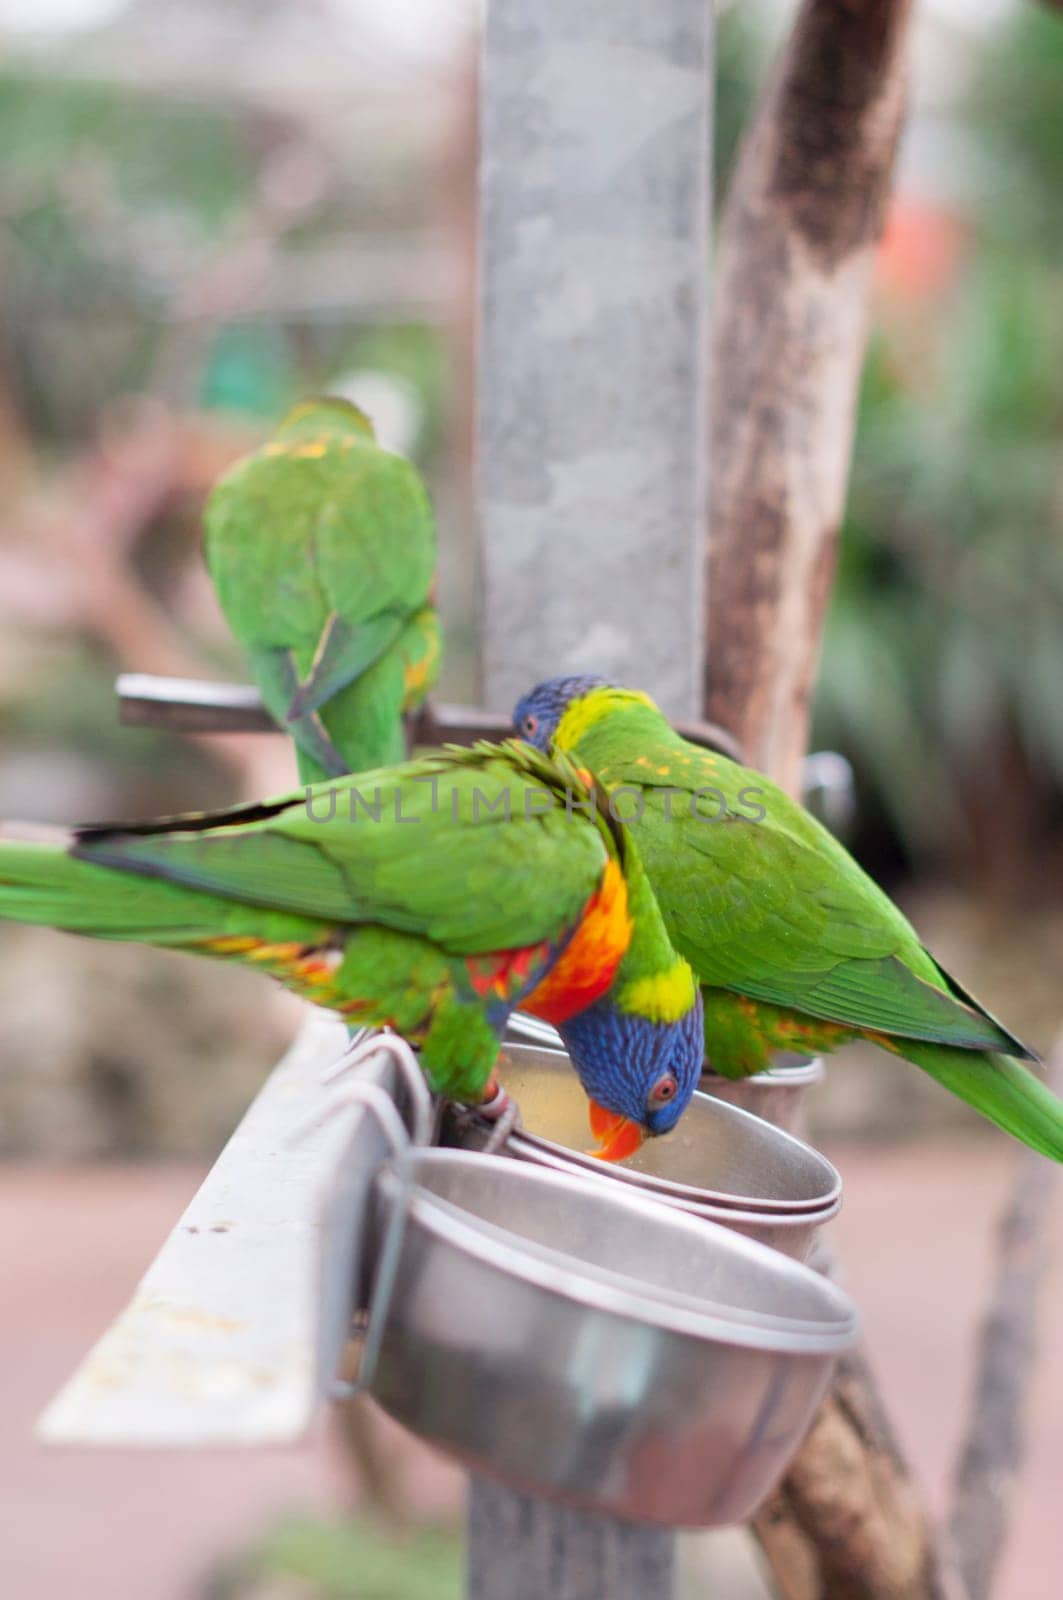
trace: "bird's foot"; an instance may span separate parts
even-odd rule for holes
[[[493,1125],[484,1148],[484,1153],[495,1154],[503,1147],[509,1136],[520,1124],[520,1109],[496,1078],[491,1078],[484,1099],[476,1105],[460,1107],[452,1103],[449,1114],[452,1130],[460,1142],[464,1140],[472,1129],[486,1121]]]
[[[506,1090],[499,1085],[491,1099],[477,1108],[479,1116],[493,1123],[492,1129],[484,1148],[484,1154],[497,1154],[505,1147],[510,1135],[521,1126],[520,1108],[517,1102],[509,1096]]]

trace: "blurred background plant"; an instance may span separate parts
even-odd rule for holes
[[[471,483],[476,7],[464,0],[0,0],[0,815],[67,821],[197,808],[287,786],[293,769],[279,739],[169,739],[116,727],[112,678],[122,668],[239,678],[242,669],[201,568],[199,515],[209,484],[298,397],[328,388],[361,400],[390,445],[413,456],[426,474],[438,512],[449,697],[476,695],[476,582]],[[1024,0],[926,0],[916,31],[914,102],[884,247],[838,572],[817,705],[816,742],[842,750],[856,767],[860,805],[850,838],[859,856],[909,907],[940,957],[1038,1046],[1057,1030],[1063,958],[1063,455],[1063,268],[1063,16]],[[0,1154],[59,1159],[212,1157],[294,1028],[296,1005],[250,976],[153,952],[60,941],[38,929],[0,933]],[[458,1591],[453,1548],[291,1522],[217,1573],[217,1594],[386,1599]],[[818,1133],[887,1139],[974,1125],[916,1075],[852,1058],[834,1072],[816,1111]],[[722,195],[753,94],[789,4],[721,5],[715,165]]]
[[[454,1530],[425,1529],[397,1538],[363,1522],[330,1525],[287,1518],[249,1550],[219,1566],[209,1582],[205,1600],[260,1600],[264,1594],[279,1600],[293,1600],[312,1595],[321,1600],[461,1600],[464,1591],[460,1542]]]
[[[1027,5],[976,54],[946,132],[913,123],[909,159],[923,141],[945,166],[931,199],[915,183],[938,174],[907,160],[882,252],[879,317],[866,370],[836,592],[825,646],[816,737],[844,747],[858,767],[869,804],[861,838],[880,857],[896,849],[901,867],[956,877],[994,895],[1023,899],[1058,896],[1063,868],[1060,826],[1063,789],[1063,624],[1063,474],[1059,445],[1063,419],[1063,289],[1059,195],[1063,172],[1063,28],[1057,16]]]

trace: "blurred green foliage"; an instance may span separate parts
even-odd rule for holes
[[[446,353],[440,329],[422,323],[398,323],[366,328],[349,327],[301,330],[299,338],[270,322],[243,321],[222,326],[208,348],[199,385],[199,401],[207,410],[236,412],[273,423],[296,401],[310,394],[327,392],[354,371],[369,371],[399,379],[416,397],[421,424],[413,452],[421,465],[436,452],[443,436],[447,378]]]
[[[5,155],[0,181],[4,291],[0,316],[8,375],[18,389],[21,413],[38,440],[65,443],[89,433],[101,408],[117,396],[141,390],[149,380],[175,263],[192,261],[215,241],[238,211],[254,179],[254,159],[237,118],[221,106],[143,96],[116,88],[48,76],[10,60],[0,72],[0,139]]]
[[[104,162],[115,195],[127,214],[141,215],[173,210],[198,221],[204,233],[218,229],[236,209],[253,175],[253,156],[236,115],[222,107],[192,100],[149,98],[114,87],[40,74],[10,61],[0,73],[0,134],[5,152],[5,187],[23,186],[30,204],[34,187],[40,195],[64,192],[73,164],[91,159]]]
[[[942,371],[928,392],[914,395],[892,366],[887,340],[877,338],[865,377],[850,494],[819,694],[817,738],[847,746],[878,789],[903,839],[916,852],[948,857],[964,823],[965,794],[992,768],[1004,739],[1018,739],[1031,780],[1063,787],[1063,724],[1058,713],[1063,676],[1063,550],[1058,439],[1063,415],[1063,372],[1053,358],[1063,332],[1060,310],[1035,277],[1010,261],[986,261],[970,275],[945,315]]]
[[[391,194],[387,176],[406,159],[400,135],[385,151],[359,150],[352,161],[322,141],[317,107],[280,109],[211,92],[81,80],[61,51],[56,56],[8,56],[0,68],[0,278],[0,465],[27,465],[4,486],[10,537],[33,553],[36,499],[109,434],[123,434],[126,398],[159,395],[171,410],[192,416],[222,470],[225,449],[247,447],[300,397],[329,390],[365,370],[396,377],[413,398],[414,452],[424,467],[438,457],[449,381],[443,335],[432,325],[379,323],[340,292],[326,310],[307,303],[301,286],[308,256],[356,265],[359,241],[424,229],[424,178]],[[57,608],[67,627],[59,637],[43,600],[31,613],[19,655],[27,669],[0,673],[0,738],[28,759],[58,747],[95,766],[114,766],[117,787],[147,811],[227,799],[231,774],[217,770],[205,748],[116,726],[112,678],[120,661],[78,633],[76,620]],[[240,675],[239,655],[224,656],[224,639],[202,631],[203,607],[186,589],[186,575],[199,560],[199,468],[194,442],[186,453],[191,479],[139,532],[128,556],[137,578],[208,674]],[[266,305],[253,302],[265,281]]]
[[[266,418],[280,417],[295,402],[293,356],[289,340],[274,325],[255,322],[221,327],[209,348],[199,386],[202,403],[209,410],[231,411]]]
[[[259,1593],[280,1599],[289,1594],[302,1600],[459,1600],[463,1592],[461,1546],[456,1532],[428,1529],[394,1535],[360,1522],[332,1525],[306,1520],[287,1520],[276,1526],[254,1549],[228,1562],[210,1586],[210,1600],[254,1600]]]
[[[713,147],[714,191],[718,202],[723,197],[735,161],[740,141],[766,60],[767,40],[763,20],[756,9],[737,2],[718,15],[715,42],[715,69],[713,107]]]
[[[193,345],[201,335],[195,319],[183,327],[178,302],[191,281],[231,245],[239,251],[243,225],[260,234],[264,223],[254,215],[269,160],[280,150],[308,158],[321,194],[273,243],[289,259],[333,237],[355,240],[362,226],[380,225],[379,205],[316,149],[312,132],[281,119],[208,98],[144,94],[123,87],[64,78],[12,59],[0,69],[0,138],[6,155],[0,175],[4,293],[0,305],[3,363],[35,442],[65,449],[92,434],[103,411],[121,396],[151,391],[166,381],[167,342]],[[442,349],[438,330],[420,325],[359,325],[356,312],[340,306],[327,316],[280,311],[257,317],[245,313],[207,329],[190,393],[167,398],[274,420],[298,397],[325,388],[355,366],[371,363],[401,376],[414,387],[426,416],[425,445],[438,437],[443,399]],[[423,225],[421,191],[416,186],[392,200],[388,226]]]
[[[1063,721],[1058,710],[1063,678],[1063,400],[1063,274],[1059,266],[1063,229],[1063,18],[1036,6],[1018,8],[1002,27],[964,39],[972,83],[954,122],[966,155],[949,208],[967,237],[948,288],[906,306],[880,304],[862,385],[850,486],[816,704],[814,742],[843,749],[858,771],[864,820],[856,846],[882,873],[903,868],[941,870],[998,884],[1025,855],[1026,886],[1055,876],[1043,870],[1063,812]],[[732,5],[720,17],[715,128],[717,194],[724,194],[769,49],[764,15],[757,9]]]
[[[1001,835],[1022,826],[1033,877],[1063,789],[1063,461],[1059,443],[1063,420],[1063,280],[1059,265],[1059,188],[1063,175],[1063,20],[1025,7],[978,73],[966,114],[976,195],[961,263],[947,291],[879,323],[866,367],[836,590],[825,643],[815,737],[846,749],[883,807],[908,857],[980,873],[995,854],[1014,862],[1016,841]]]
[[[1008,239],[1016,254],[1029,247],[1043,259],[1058,258],[1063,239],[1063,212],[1058,201],[1063,189],[1063,19],[1058,9],[1036,5],[1017,8],[1011,25],[986,49],[969,112],[970,127],[983,147],[981,218],[985,231]]]

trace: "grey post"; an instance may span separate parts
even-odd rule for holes
[[[560,672],[597,671],[647,688],[674,717],[696,715],[700,686],[705,497],[705,309],[707,297],[712,7],[699,0],[489,0],[482,88],[481,253],[478,454],[484,585],[484,678],[487,703],[504,711],[535,679]],[[469,1515],[469,1596],[479,1600],[668,1600],[674,1588],[674,1534],[579,1515],[473,1479]]]
[[[503,711],[538,678],[560,672],[594,671],[626,678],[654,693],[673,717],[697,715],[700,694],[705,502],[704,356],[708,261],[711,6],[696,0],[489,0],[482,90],[481,249],[478,465],[483,552],[485,692],[489,705]]]

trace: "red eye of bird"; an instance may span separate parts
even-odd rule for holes
[[[526,736],[533,737],[538,730],[539,720],[537,716],[533,714],[529,714],[524,718],[522,726]]]
[[[678,1091],[679,1086],[676,1077],[670,1073],[666,1073],[659,1078],[651,1090],[648,1099],[648,1105],[650,1109],[658,1109],[666,1105],[673,1100]]]

